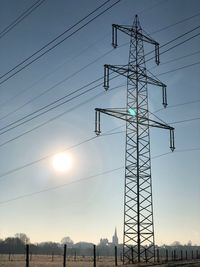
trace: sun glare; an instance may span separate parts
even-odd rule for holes
[[[52,163],[53,165],[54,170],[58,172],[63,173],[67,171],[71,168],[72,164],[72,159],[70,155],[65,152],[60,152],[62,153],[55,154],[53,157]]]

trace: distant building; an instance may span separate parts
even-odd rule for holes
[[[117,234],[117,230],[115,227],[115,231],[114,234],[112,238],[112,244],[116,246],[117,244],[118,246],[118,238]]]

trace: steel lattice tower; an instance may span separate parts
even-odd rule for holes
[[[159,63],[159,44],[150,37],[144,34],[140,25],[137,14],[132,27],[112,24],[112,44],[115,49],[117,46],[117,31],[119,30],[130,36],[130,43],[129,60],[128,65],[104,65],[104,86],[106,90],[109,88],[109,76],[110,70],[126,77],[127,79],[127,99],[126,108],[109,109],[95,108],[95,131],[98,136],[101,132],[100,127],[100,112],[126,121],[126,138],[125,161],[125,180],[124,203],[124,227],[123,250],[123,256],[124,262],[137,262],[154,260],[155,255],[153,213],[152,192],[151,163],[150,152],[150,141],[149,128],[154,127],[166,129],[170,130],[170,147],[173,152],[174,148],[174,128],[160,121],[156,121],[149,118],[147,84],[155,85],[162,88],[163,106],[167,107],[166,85],[152,75],[147,75],[144,52],[144,42],[151,44],[155,46],[155,59],[157,66]]]

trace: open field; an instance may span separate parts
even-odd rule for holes
[[[32,255],[34,256],[30,256],[30,258],[29,267],[63,267],[63,256],[61,255],[54,255],[52,258],[52,255]],[[186,261],[180,262],[182,261],[164,263],[162,264],[142,264],[138,265],[138,264],[123,265],[119,258],[118,260],[118,266],[130,267],[132,266],[136,267],[138,266],[142,267],[146,266],[169,267],[176,267],[180,266],[187,267],[200,267],[200,261]],[[0,267],[25,267],[26,265],[25,255],[0,255]],[[92,257],[77,257],[76,262],[73,257],[67,257],[66,267],[92,267],[94,266]],[[98,267],[114,267],[115,265],[114,257],[101,257],[97,259],[96,266]]]
[[[30,256],[30,260],[29,265],[31,267],[63,267],[63,256],[59,256],[55,255],[52,258],[52,255],[46,256],[48,255],[32,255],[34,256]],[[0,255],[0,267],[22,267],[26,266],[26,264],[25,255],[11,255],[9,261],[9,255]],[[73,257],[67,257],[66,267],[93,267],[93,258],[91,257],[78,257],[75,261]],[[107,267],[115,266],[115,261],[114,257],[100,257],[97,261],[97,267]],[[121,265],[120,259],[119,261],[119,265]]]

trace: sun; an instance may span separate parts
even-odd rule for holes
[[[56,172],[62,173],[66,172],[71,168],[72,164],[72,158],[69,154],[65,152],[60,152],[62,153],[58,153],[53,156],[52,163],[53,167]]]

